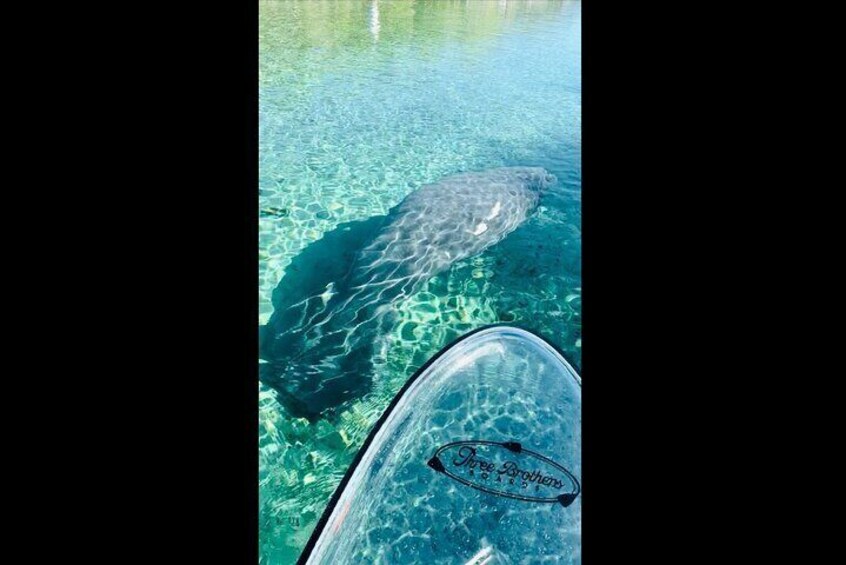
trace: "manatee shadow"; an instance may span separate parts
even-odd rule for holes
[[[290,370],[291,365],[307,352],[308,344],[304,330],[309,320],[320,315],[330,297],[337,301],[344,298],[346,281],[359,250],[377,234],[386,220],[386,216],[375,216],[365,220],[343,223],[303,249],[286,269],[286,273],[272,293],[273,314],[266,325],[259,328],[259,377],[262,382],[276,391],[280,403],[295,417],[304,417],[314,421],[325,409],[366,393],[370,387],[369,361],[372,353],[366,346],[350,352],[336,363],[327,363],[308,371]],[[331,340],[342,340],[343,335],[327,337],[324,349],[334,345]],[[299,394],[291,394],[292,389],[299,390]]]

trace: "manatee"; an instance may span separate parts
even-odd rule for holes
[[[314,419],[322,413],[367,392],[371,386],[370,363],[374,340],[390,330],[397,302],[415,293],[426,280],[448,269],[453,263],[479,254],[501,240],[526,220],[538,205],[542,191],[557,181],[553,175],[538,167],[508,167],[451,176],[413,191],[386,215],[340,225],[296,256],[273,295],[274,314],[260,333],[260,381],[276,390],[279,400],[293,416]]]

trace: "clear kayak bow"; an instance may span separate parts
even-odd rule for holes
[[[451,563],[479,565],[501,563],[581,563],[581,377],[552,345],[528,331],[508,326],[493,326],[472,332],[441,351],[411,378],[382,416],[335,493],[300,558],[300,563],[321,564],[374,563]]]

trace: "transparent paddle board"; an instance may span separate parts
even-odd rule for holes
[[[386,564],[415,563],[491,565],[501,563],[581,563],[581,537],[581,379],[554,347],[532,333],[512,327],[496,326],[474,331],[444,349],[412,377],[382,416],[337,490],[301,556],[300,563],[319,564],[374,563]]]

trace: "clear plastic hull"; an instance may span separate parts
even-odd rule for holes
[[[581,379],[554,347],[527,331],[502,325],[476,331],[451,345],[418,371],[386,411],[333,498],[303,554],[300,563],[471,563],[475,565],[501,563],[581,563]]]

